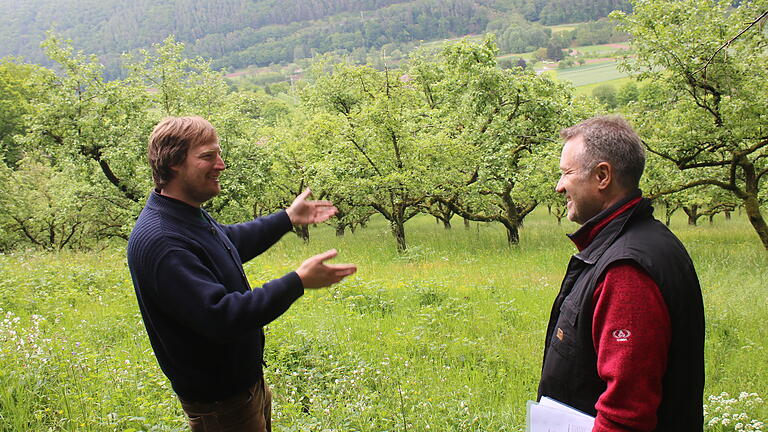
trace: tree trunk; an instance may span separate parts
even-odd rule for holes
[[[464,228],[468,230],[469,228],[470,230],[470,220],[466,218],[463,218]]]
[[[725,220],[729,221],[730,219],[731,221],[731,211],[727,210],[723,213],[725,214]]]
[[[449,230],[452,228],[450,221],[450,219],[444,219],[443,221],[444,229]]]
[[[756,196],[749,195],[744,201],[744,207],[749,220],[759,237],[766,251],[768,251],[768,226],[760,211],[760,203]]]
[[[301,225],[303,226],[295,226],[294,229],[295,233],[306,243],[308,243],[310,238],[309,229],[309,227],[305,225]]]
[[[342,224],[340,224],[336,226],[336,235],[337,237],[341,237],[344,236],[345,232],[345,226]]]
[[[713,225],[713,221],[715,214],[711,214],[710,216],[709,214],[709,224],[712,225]]]
[[[519,235],[518,226],[512,223],[503,223],[507,231],[507,239],[509,245],[515,245],[519,244]]]
[[[697,221],[700,216],[698,213],[698,206],[694,205],[690,207],[683,207],[684,212],[685,212],[688,217],[688,225],[692,226],[696,226],[697,225]]]
[[[404,223],[400,220],[392,220],[390,222],[393,235],[395,237],[397,244],[397,249],[399,253],[404,252],[407,247],[405,236]]]
[[[676,210],[676,208],[670,208],[670,206],[665,206],[665,224],[668,228],[669,227],[671,222],[671,218]]]

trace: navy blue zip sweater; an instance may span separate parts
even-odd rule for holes
[[[133,229],[128,244],[128,262],[139,305],[149,338],[160,367],[170,380],[174,390],[184,400],[205,402],[221,400],[256,383],[262,376],[264,337],[262,327],[280,316],[304,293],[301,280],[294,271],[252,290],[241,265],[265,251],[291,229],[291,222],[285,211],[236,225],[220,225],[203,210],[161,195],[155,190],[150,196]]]

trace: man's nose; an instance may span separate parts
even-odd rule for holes
[[[219,155],[218,157],[217,155],[217,160],[216,162],[215,169],[222,170],[226,169],[226,165],[222,157]]]

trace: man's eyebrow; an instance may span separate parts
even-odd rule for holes
[[[221,153],[221,149],[211,148],[213,149],[207,149],[202,151],[197,154],[201,155],[205,155],[213,153]]]

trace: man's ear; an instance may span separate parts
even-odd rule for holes
[[[602,190],[606,189],[610,186],[612,182],[612,178],[613,170],[611,165],[607,162],[600,162],[595,168],[595,176],[598,183],[598,189]]]

